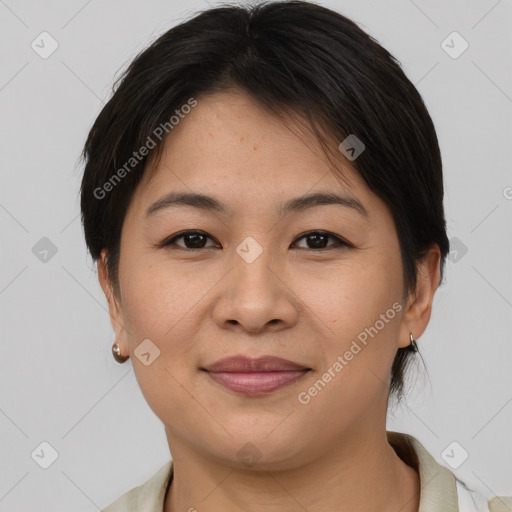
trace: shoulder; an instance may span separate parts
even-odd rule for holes
[[[479,492],[468,488],[463,482],[457,479],[456,482],[457,486],[458,502],[459,512],[512,512],[512,497],[496,496],[489,500]]]
[[[172,476],[173,468],[172,459],[166,463],[144,483],[128,491],[106,507],[101,510],[101,512],[162,512],[166,493],[169,481]]]
[[[512,497],[498,496],[491,499],[488,503],[490,512],[512,512]]]
[[[412,436],[396,432],[387,432],[388,441],[402,460],[417,470],[420,477],[421,487],[419,512],[512,512],[512,497],[497,496],[489,500],[477,492],[470,489],[447,468],[437,462],[434,458],[417,439]]]

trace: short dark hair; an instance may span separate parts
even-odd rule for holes
[[[374,193],[386,203],[395,221],[402,259],[405,297],[416,288],[417,262],[432,244],[438,244],[441,255],[441,278],[449,249],[443,205],[442,161],[434,125],[419,92],[405,75],[398,60],[352,21],[337,12],[304,0],[267,2],[249,6],[224,5],[206,10],[167,31],[137,56],[113,86],[113,95],[98,116],[91,129],[82,152],[85,167],[81,188],[81,208],[86,244],[95,262],[106,248],[108,274],[115,291],[119,292],[118,269],[121,229],[130,200],[150,161],[160,157],[165,137],[155,137],[155,127],[166,127],[165,133],[172,133],[170,119],[181,106],[204,94],[241,89],[275,115],[295,113],[305,120],[324,148],[341,155],[337,145],[352,133],[367,147],[351,165]],[[392,368],[390,391],[399,397],[403,390],[403,377],[411,351],[398,349]],[[137,151],[148,144],[150,137],[155,146],[150,155],[141,156]]]

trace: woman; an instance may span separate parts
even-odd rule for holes
[[[116,338],[112,353],[119,363],[130,357],[144,398],[164,424],[172,459],[148,481],[117,499],[104,512],[133,511],[308,510],[434,512],[489,510],[484,499],[466,488],[411,436],[386,431],[386,412],[390,395],[401,396],[405,367],[418,350],[416,340],[425,332],[449,248],[443,209],[442,163],[434,126],[420,96],[392,56],[346,17],[312,3],[293,1],[247,7],[227,6],[210,9],[168,31],[135,59],[91,129],[83,154],[86,163],[81,192],[85,239],[98,268],[100,283],[107,297]],[[490,510],[501,510],[505,497],[489,502]]]

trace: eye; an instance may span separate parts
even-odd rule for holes
[[[197,250],[209,247],[205,245],[207,239],[213,240],[214,239],[202,231],[194,230],[189,230],[176,234],[160,243],[157,247],[166,247],[170,246],[175,245],[179,248],[186,249],[193,249]],[[185,245],[176,244],[176,241],[182,239],[183,239]]]
[[[336,236],[331,233],[323,231],[312,231],[299,237],[297,240],[301,240],[305,239],[307,243],[311,245],[311,247],[305,247],[305,249],[328,249],[335,248],[340,246],[353,247],[349,243],[340,237]],[[335,240],[335,243],[330,245],[326,245],[329,238]]]
[[[206,246],[207,239],[214,240],[210,235],[198,230],[189,230],[176,234],[157,245],[159,248],[175,246],[181,249],[185,249],[198,250],[210,247],[215,247],[215,245]],[[352,245],[340,237],[328,232],[322,231],[311,231],[297,238],[298,241],[305,240],[309,247],[298,247],[301,249],[314,249],[319,250],[335,248],[341,246],[352,247]],[[334,240],[334,244],[327,245],[329,239]],[[184,245],[176,243],[177,241],[183,239]]]

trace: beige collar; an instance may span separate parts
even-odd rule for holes
[[[387,434],[388,441],[402,460],[417,470],[419,474],[420,484],[420,499],[419,512],[458,512],[458,501],[455,477],[451,471],[437,463],[437,462],[423,446],[418,440],[411,436],[406,434],[388,431]]]

